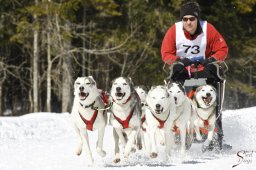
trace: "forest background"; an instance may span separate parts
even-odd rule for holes
[[[0,116],[10,115],[16,116],[34,112],[70,112],[73,100],[73,82],[79,76],[93,75],[100,89],[109,90],[113,79],[119,76],[127,76],[131,77],[135,85],[144,85],[148,87],[152,85],[163,84],[163,80],[169,75],[163,69],[164,64],[161,59],[160,49],[163,37],[170,26],[179,20],[179,11],[182,0],[48,0],[0,0]],[[224,109],[234,109],[255,106],[256,102],[256,32],[256,0],[198,0],[201,7],[201,18],[206,20],[213,24],[225,39],[229,47],[229,54],[226,62],[229,68],[226,78],[227,78]]]

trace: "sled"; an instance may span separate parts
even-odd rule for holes
[[[217,76],[218,76],[220,80],[217,84],[216,91],[217,89],[217,104],[216,108],[217,112],[216,114],[216,118],[217,120],[220,116],[221,117],[224,98],[225,83],[226,81],[224,77],[224,74],[228,71],[228,67],[224,61],[218,61],[211,63],[216,66],[217,70]],[[194,78],[186,79],[183,85],[185,89],[187,96],[192,99],[194,95],[196,88],[202,85],[206,85],[207,79],[208,78],[197,78],[197,74],[195,70],[194,75]],[[200,132],[203,139],[201,142],[203,142],[206,140],[208,133],[207,126],[200,128]],[[193,139],[189,139],[191,138],[189,136],[188,143],[186,138],[186,143],[187,141],[186,148],[188,144],[188,148],[192,146],[191,145],[190,141],[195,142],[199,142],[195,138],[195,132],[193,132]],[[199,57],[195,59],[194,63],[195,69],[196,71],[197,69],[197,65],[202,62],[201,61],[199,61],[203,59]],[[175,61],[169,68],[170,72],[170,76],[166,79],[170,81],[172,73],[172,69],[175,64],[177,64]],[[220,133],[221,133],[219,127],[216,126],[214,132],[215,130],[215,134]],[[176,132],[177,140],[179,139],[179,131]],[[165,64],[163,68],[165,72]]]

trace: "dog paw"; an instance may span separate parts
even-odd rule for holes
[[[142,144],[137,144],[137,146],[138,150],[142,150],[143,147]]]
[[[131,148],[131,152],[134,153],[136,152],[136,148],[132,147],[134,148]]]
[[[79,147],[76,151],[76,155],[79,156],[81,155],[82,151],[81,147],[80,149]]]
[[[101,149],[97,149],[97,153],[102,157],[105,157],[106,156],[106,152],[105,151]]]
[[[116,160],[115,158],[113,162],[115,163],[119,163],[121,161],[120,158],[116,158]]]
[[[157,153],[153,152],[150,154],[151,159],[152,158],[155,158],[159,155]]]
[[[87,165],[88,167],[92,167],[94,162],[93,158],[88,158],[87,161]]]

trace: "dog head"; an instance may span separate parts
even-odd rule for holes
[[[140,99],[140,101],[144,103],[146,101],[147,91],[143,86],[137,86],[136,85],[135,90],[137,93]]]
[[[79,77],[75,80],[74,85],[74,93],[75,97],[78,97],[81,103],[84,104],[90,104],[99,96],[99,92],[97,88],[96,83],[92,76],[87,76],[89,77]]]
[[[148,93],[147,98],[146,96],[146,101],[148,105],[156,114],[160,114],[166,111],[170,107],[171,99],[170,95],[167,90],[164,86],[153,86]]]
[[[111,91],[110,92],[111,96],[114,100],[115,102],[120,103],[126,103],[126,102],[130,97],[134,91],[134,88],[132,80],[128,78],[124,77],[119,77],[115,79],[114,79],[112,83]]]
[[[175,103],[178,106],[182,105],[182,104],[184,101],[186,97],[185,90],[183,86],[179,83],[173,82],[175,83],[172,83],[168,84],[167,89],[168,87],[168,92],[174,97]]]
[[[194,95],[196,100],[200,107],[204,108],[208,108],[212,106],[216,101],[216,90],[213,86],[209,85],[203,85],[205,86],[201,86],[196,89],[195,95]]]

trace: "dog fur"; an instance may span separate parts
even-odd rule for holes
[[[215,115],[217,103],[216,101],[217,93],[216,95],[216,90],[213,86],[209,85],[205,85],[198,87],[195,92],[193,99],[193,107],[196,113],[192,115],[192,120],[196,134],[196,137],[198,141],[202,140],[202,137],[200,133],[199,128],[207,128],[208,132],[207,140],[204,143],[202,147],[202,151],[206,151],[205,150],[209,145],[213,138],[215,125],[216,119],[216,115]]]
[[[88,130],[91,131],[98,130],[98,138],[96,150],[100,156],[104,157],[106,154],[102,147],[103,147],[103,140],[105,131],[105,127],[107,123],[107,115],[104,111],[105,104],[104,103],[100,93],[97,88],[96,83],[92,76],[87,77],[78,77],[74,84],[74,100],[71,115],[75,129],[80,139],[80,142],[77,149],[76,154],[79,155],[84,151],[85,151],[87,157],[87,161],[88,165],[93,165],[93,159],[90,145],[89,143]]]
[[[172,124],[171,115],[175,114],[176,110],[174,99],[168,92],[166,86],[162,86],[158,85],[160,86],[153,86],[148,93],[146,100],[147,106],[145,110],[146,121],[143,123],[143,127],[146,129],[146,133],[148,133],[150,145],[150,157],[155,159],[158,155],[158,151],[156,141],[157,134],[160,130],[163,131],[164,135],[166,151],[167,156],[171,155],[170,154],[171,148],[171,134]]]
[[[124,158],[127,159],[130,153],[133,148],[135,141],[136,143],[137,136],[141,127],[141,107],[140,100],[138,95],[134,89],[133,83],[131,79],[124,77],[117,77],[113,82],[111,87],[110,98],[110,102],[112,102],[112,106],[110,110],[111,114],[110,115],[110,123],[113,127],[113,132],[115,143],[115,157],[114,162],[116,163],[120,162],[120,158],[119,139],[125,147],[124,152]]]

